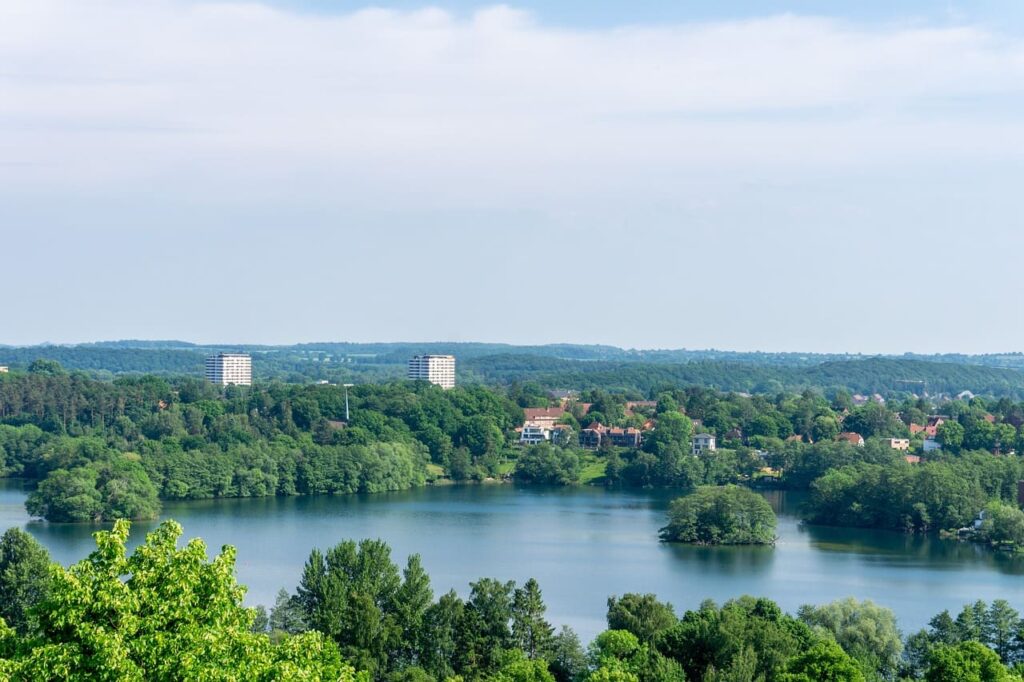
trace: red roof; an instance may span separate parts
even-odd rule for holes
[[[542,408],[524,408],[524,412],[526,421],[534,421],[541,418],[550,418],[557,419],[563,417],[566,411],[563,407],[544,407]]]
[[[839,440],[848,442],[854,444],[859,444],[863,442],[863,438],[861,435],[854,432],[843,432],[838,435],[837,438]]]

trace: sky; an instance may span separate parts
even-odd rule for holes
[[[962,2],[715,2],[567,0],[556,3],[399,2],[374,6],[350,0],[0,0],[0,345],[133,338],[262,343],[410,340],[606,343],[624,347],[847,352],[999,352],[1024,350],[1024,2]]]

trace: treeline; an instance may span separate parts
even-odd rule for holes
[[[42,479],[27,505],[32,513],[60,521],[153,517],[159,509],[159,498],[170,499],[365,492],[406,489],[443,475],[459,480],[498,475],[508,435],[522,419],[522,409],[502,394],[476,386],[445,391],[430,385],[408,383],[360,386],[349,390],[350,420],[345,422],[345,395],[342,387],[274,384],[250,389],[232,387],[224,391],[195,379],[166,380],[158,377],[121,377],[112,382],[97,381],[80,374],[68,374],[56,363],[36,362],[29,373],[0,374],[0,463],[3,475]]]
[[[718,605],[710,601],[682,614],[650,593],[608,598],[607,628],[586,647],[568,626],[557,630],[548,619],[540,586],[532,579],[520,585],[488,577],[472,582],[465,598],[452,591],[435,598],[430,579],[415,554],[401,568],[392,561],[390,548],[380,540],[345,541],[325,551],[312,550],[294,593],[283,590],[271,611],[242,607],[243,588],[234,581],[235,550],[228,545],[211,562],[200,539],[178,548],[182,528],[173,522],[162,523],[130,556],[127,552],[128,524],[122,520],[110,531],[96,533],[97,550],[69,569],[51,563],[46,551],[25,532],[11,528],[0,539],[0,674],[10,680],[229,680],[308,680],[410,682],[718,682],[762,680],[766,682],[860,682],[890,680],[1020,682],[1023,622],[1007,601],[969,604],[955,619],[946,611],[904,642],[892,611],[872,603],[847,599],[786,614],[773,601],[746,596]]]
[[[903,453],[890,448],[884,437],[910,437],[912,451],[921,451],[923,434],[909,431],[912,424],[925,424],[937,409],[946,415],[937,435],[948,454],[926,453],[928,460],[984,448],[1004,453],[1023,445],[1024,405],[1008,399],[932,402],[912,398],[855,406],[848,391],[745,395],[702,388],[677,388],[656,394],[656,401],[630,402],[627,395],[598,390],[583,392],[559,419],[570,428],[562,444],[520,449],[515,429],[524,419],[523,408],[555,403],[537,383],[516,384],[503,389],[464,385],[448,392],[427,384],[406,382],[360,385],[349,389],[349,418],[346,422],[345,388],[331,385],[263,384],[250,388],[211,386],[198,379],[124,376],[101,382],[48,361],[35,361],[28,372],[0,374],[0,474],[42,481],[28,502],[31,512],[56,521],[151,517],[159,511],[159,500],[389,491],[414,487],[441,477],[467,481],[513,474],[523,482],[569,485],[583,481],[639,487],[691,488],[763,480],[804,490],[826,472],[852,465],[902,466]],[[580,431],[596,423],[644,429],[639,449],[611,447],[607,440],[597,452],[580,450],[575,441]],[[698,429],[718,436],[718,449],[693,457],[690,438]],[[840,431],[853,431],[868,439],[863,448],[835,440]],[[1014,499],[1007,490],[981,501]]]
[[[826,471],[810,485],[810,497],[806,505],[805,516],[810,522],[830,525],[881,528],[912,531],[926,531],[940,529],[956,529],[972,525],[983,509],[993,501],[1005,503],[991,508],[987,538],[995,542],[1007,541],[1024,542],[1024,514],[1016,505],[1018,481],[1024,480],[1024,467],[1017,456],[994,457],[987,453],[972,453],[959,456],[946,456],[916,465],[893,463],[888,465],[863,462],[845,465]]]
[[[670,387],[692,385],[713,387],[720,390],[772,394],[784,391],[801,391],[805,389],[843,389],[863,393],[904,393],[920,386],[914,382],[926,381],[929,392],[955,395],[967,389],[975,393],[1024,399],[1024,372],[1013,369],[929,361],[889,358],[872,358],[823,362],[810,366],[767,365],[724,361],[700,361],[680,364],[639,362],[603,361],[584,362],[520,355],[497,355],[473,359],[465,363],[466,368],[488,383],[503,383],[533,381],[550,388],[602,389],[650,395]]]
[[[402,378],[409,356],[420,353],[456,354],[460,382],[490,384],[535,381],[549,388],[586,390],[596,388],[650,395],[674,385],[703,385],[723,390],[762,393],[839,388],[862,393],[902,393],[926,383],[930,392],[954,395],[962,391],[1021,399],[1024,395],[1024,357],[1019,354],[977,356],[949,355],[864,356],[840,354],[734,352],[710,350],[627,350],[609,346],[562,344],[539,346],[469,343],[313,343],[288,346],[230,345],[199,346],[175,341],[128,341],[64,346],[0,347],[0,364],[23,370],[37,359],[55,360],[70,369],[85,371],[105,379],[122,374],[201,375],[204,356],[220,351],[245,351],[253,354],[255,378],[262,381],[306,382],[315,380],[377,382]]]

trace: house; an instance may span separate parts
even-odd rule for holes
[[[910,440],[903,438],[890,438],[883,441],[889,445],[889,447],[895,450],[906,451],[910,449]]]
[[[911,435],[916,435],[916,434],[925,432],[926,427],[915,423],[911,423],[908,428],[909,428]]]
[[[637,448],[641,445],[642,439],[642,435],[640,430],[633,427],[625,428],[612,428],[608,429],[605,435],[610,439],[612,445],[618,447]]]
[[[860,434],[853,432],[843,432],[837,435],[836,440],[842,442],[846,442],[853,445],[862,447],[864,444],[864,439]]]
[[[642,434],[640,430],[633,427],[621,428],[609,428],[595,422],[580,432],[580,446],[589,449],[597,449],[606,441],[615,447],[638,448],[642,442]]]
[[[0,373],[7,373],[10,371],[9,370],[8,366],[0,366]]]
[[[550,420],[552,424],[565,415],[566,411],[564,407],[544,407],[540,408],[524,408],[525,422],[535,422],[543,420]]]
[[[733,428],[724,435],[725,440],[742,440],[743,436],[742,431],[738,428]]]
[[[691,440],[691,451],[693,455],[699,455],[703,453],[716,450],[716,440],[715,436],[707,433],[700,433],[693,436]]]
[[[555,424],[551,430],[551,442],[560,446],[567,446],[572,435],[573,430],[571,426],[564,424]]]
[[[597,421],[587,427],[581,430],[579,437],[579,443],[582,448],[591,449],[596,449],[600,447],[604,433],[607,429]]]
[[[961,400],[968,401],[972,400],[975,396],[972,391],[965,390],[957,394],[956,399]]]
[[[923,452],[927,453],[932,451],[941,450],[941,444],[936,440],[932,438],[926,438],[923,442]]]
[[[520,432],[519,445],[534,445],[551,440],[553,427],[545,423],[541,423],[528,421],[523,426]]]
[[[925,438],[934,438],[939,433],[939,427],[946,423],[949,418],[941,415],[933,415],[928,418],[928,423],[925,427]]]
[[[908,454],[904,456],[905,461],[911,464],[919,464],[921,461],[921,457],[918,455],[914,455]]]

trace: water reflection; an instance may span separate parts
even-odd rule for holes
[[[749,579],[759,574],[767,574],[771,569],[776,556],[775,548],[768,546],[750,546],[746,547],[734,546],[705,547],[674,544],[668,544],[667,547],[674,560],[684,563],[695,570],[713,572],[718,575],[744,576]]]

